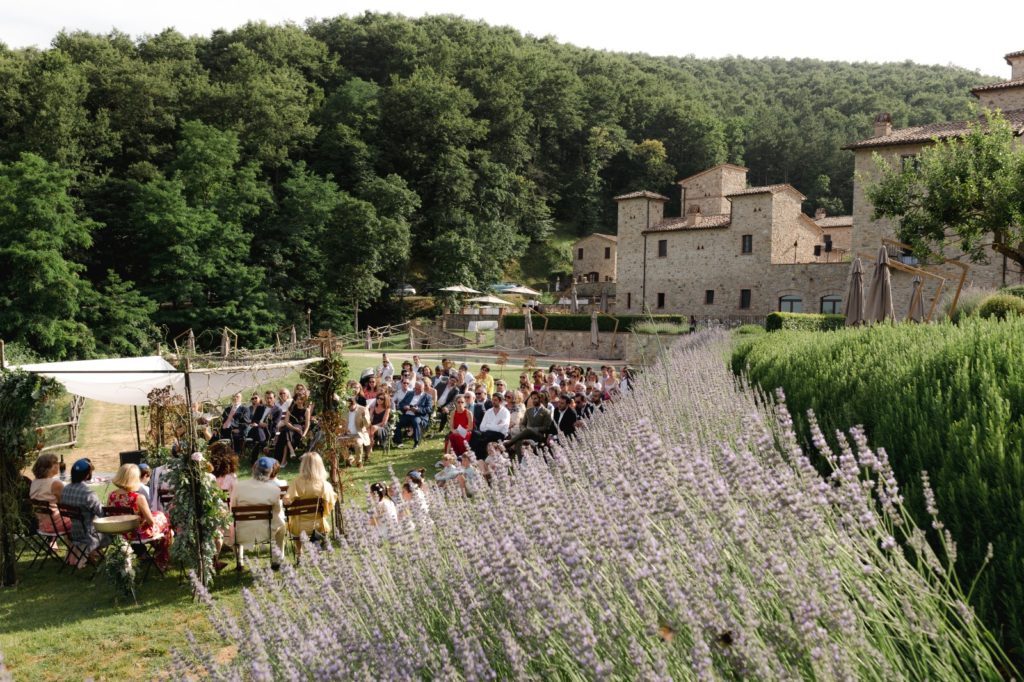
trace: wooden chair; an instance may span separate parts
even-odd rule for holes
[[[165,570],[156,563],[156,551],[153,546],[155,542],[163,539],[164,533],[159,533],[147,538],[142,536],[141,526],[135,530],[124,534],[135,554],[146,566],[142,576],[142,582],[146,579],[151,568],[155,567],[161,576],[165,576]],[[127,515],[137,514],[131,508],[118,506],[103,506],[104,516]]]
[[[299,498],[294,500],[288,505],[284,507],[286,519],[290,519],[296,517],[311,517],[315,524],[319,526],[319,521],[325,517],[326,509],[323,498],[317,497],[315,498]],[[289,531],[289,537],[294,542],[300,540],[300,535],[292,535]],[[296,551],[293,543],[293,552]]]
[[[97,572],[106,548],[102,546],[95,551],[99,555],[98,559],[86,553],[86,551],[72,540],[69,543],[69,554],[68,559],[77,565],[84,559],[87,565],[92,565],[94,569],[89,579],[94,579]],[[58,508],[60,515],[70,520],[72,524],[77,522],[84,527],[85,523],[84,515],[79,507],[59,504]]]
[[[237,523],[241,521],[248,522],[253,521],[266,522],[267,526],[266,540],[257,540],[252,544],[255,550],[260,544],[267,544],[269,548],[273,543],[273,532],[272,528],[273,510],[273,505],[248,505],[232,507],[231,510],[235,527],[234,531],[235,543],[234,549],[236,557],[236,570],[242,570],[242,553],[239,549]]]
[[[41,559],[40,567],[45,564],[46,557],[54,559],[59,564],[58,573],[62,572],[67,563],[60,555],[60,546],[64,547],[66,557],[70,554],[69,530],[59,513],[55,511],[48,501],[31,500],[32,509],[37,519],[41,516],[48,517],[55,532],[44,531],[36,524],[34,531],[34,535],[38,542],[33,543],[35,554],[29,567],[34,565],[36,559]],[[58,532],[63,528],[63,532]]]

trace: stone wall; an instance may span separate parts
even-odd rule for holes
[[[617,242],[602,236],[593,234],[574,242],[572,254],[573,262],[573,274],[576,279],[585,278],[591,273],[597,272],[599,282],[614,281],[616,276],[616,260]],[[583,257],[579,259],[579,253],[582,248]],[[605,258],[606,249],[608,254]]]
[[[721,215],[730,213],[730,204],[725,195],[741,191],[746,188],[747,169],[727,164],[723,164],[680,181],[682,196],[682,215],[687,216],[692,207],[698,207],[702,215]]]
[[[1004,111],[1009,111],[1024,108],[1024,88],[1017,87],[1001,90],[981,91],[977,93],[979,107],[986,109],[1000,109]]]
[[[615,334],[608,332],[599,332],[600,344],[596,349],[591,345],[591,332],[557,331],[544,331],[536,330],[534,341],[534,348],[545,356],[577,359],[588,358],[596,360],[621,361],[636,365],[650,364],[655,359],[660,348],[668,345],[677,337],[669,336],[641,335],[622,332]],[[496,333],[495,343],[496,351],[508,349],[521,350],[524,345],[524,331],[499,329]],[[546,364],[538,360],[539,365]]]

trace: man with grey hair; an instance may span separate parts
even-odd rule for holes
[[[414,448],[418,447],[422,434],[428,426],[433,412],[433,402],[430,395],[424,391],[425,386],[424,382],[418,379],[415,383],[413,392],[407,395],[399,406],[400,415],[394,438],[395,445],[399,448],[404,447],[403,439],[405,428],[411,427],[413,432]]]
[[[285,537],[285,521],[281,498],[281,488],[271,477],[277,463],[273,458],[264,456],[257,459],[253,466],[251,479],[240,479],[236,481],[231,494],[229,503],[231,508],[267,505],[271,506],[271,519],[269,523],[264,520],[236,520],[235,525],[235,536],[236,570],[243,571],[244,547],[271,540],[283,557]],[[272,570],[278,570],[280,565],[276,554],[271,563]]]

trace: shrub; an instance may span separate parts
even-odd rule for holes
[[[1020,298],[1024,298],[1024,285],[1018,285],[1014,286],[1006,287],[999,291],[999,293],[1012,295]]]
[[[757,335],[766,333],[766,329],[760,325],[752,324],[744,324],[734,330],[733,334],[740,335]]]
[[[991,541],[995,550],[994,564],[981,574],[971,600],[983,618],[1002,635],[1019,660],[1024,656],[1024,362],[1024,318],[1016,317],[1000,323],[969,316],[956,325],[882,325],[823,334],[788,332],[772,334],[737,348],[732,357],[734,370],[746,370],[748,380],[769,392],[782,387],[804,439],[809,437],[804,411],[814,409],[826,434],[851,424],[863,424],[874,442],[889,451],[898,477],[907,482],[906,496],[915,508],[926,499],[916,478],[921,471],[929,472],[947,527],[960,541],[958,571],[963,584],[970,584],[984,565]]]
[[[634,326],[645,323],[666,323],[674,325],[689,325],[688,318],[680,315],[618,315],[612,316],[598,315],[598,326],[600,331],[609,332],[614,331],[618,319],[618,332],[632,331]],[[591,314],[554,314],[547,316],[547,331],[591,331]],[[504,329],[509,330],[523,329],[525,324],[525,317],[521,314],[507,314],[502,317]],[[539,331],[544,328],[544,319],[538,315],[532,315],[534,330]]]
[[[1014,295],[1003,293],[989,296],[981,305],[978,309],[978,314],[981,318],[988,319],[997,319],[1002,320],[1011,315],[1019,316],[1024,315],[1024,299],[1018,297]]]
[[[665,322],[641,322],[632,326],[631,331],[640,334],[658,334],[675,335],[690,333],[690,324],[686,324],[682,325]]]
[[[492,481],[470,480],[471,499],[454,487],[427,490],[427,508],[398,498],[398,520],[373,526],[364,512],[348,506],[340,550],[323,554],[308,544],[298,569],[286,564],[279,575],[258,569],[259,585],[246,593],[241,613],[229,613],[198,585],[217,631],[234,649],[234,656],[215,655],[223,647],[193,643],[193,657],[177,656],[177,675],[219,679],[569,680],[598,679],[800,679],[909,680],[997,679],[1002,658],[940,564],[946,557],[930,552],[899,500],[886,454],[872,451],[856,428],[833,460],[842,462],[825,482],[795,445],[791,419],[736,382],[721,361],[728,340],[724,333],[701,333],[675,345],[657,367],[638,378],[633,392],[612,402],[562,447],[514,465],[498,453],[491,454]]]
[[[821,314],[799,313],[773,312],[766,317],[765,329],[770,332],[782,329],[808,331],[825,331],[839,329],[845,325],[845,316],[837,314]]]
[[[981,305],[996,292],[990,289],[969,286],[962,289],[958,300],[956,309],[951,318],[949,312],[955,295],[955,291],[947,293],[942,302],[943,316],[958,324],[962,320],[976,315]]]

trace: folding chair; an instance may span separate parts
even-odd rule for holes
[[[239,551],[238,532],[237,524],[241,521],[265,521],[267,525],[267,534],[265,540],[256,540],[252,543],[254,551],[260,544],[267,544],[269,548],[273,543],[273,534],[272,527],[273,505],[249,505],[232,507],[231,510],[235,527],[235,543],[236,565],[237,570],[242,570],[242,552]]]
[[[69,543],[69,561],[73,561],[76,566],[84,559],[87,565],[92,565],[94,569],[89,579],[94,579],[97,572],[105,551],[106,547],[100,547],[96,551],[99,555],[99,559],[95,559],[91,556],[86,554],[85,549],[74,543],[73,538]],[[60,504],[57,506],[61,516],[68,518],[73,525],[76,522],[84,527],[85,523],[84,516],[80,508],[76,506],[71,506]]]
[[[44,531],[36,524],[34,531],[35,536],[39,541],[36,546],[36,554],[30,566],[35,564],[35,558],[42,558],[40,567],[44,566],[46,557],[53,558],[59,564],[58,573],[62,572],[67,563],[60,555],[60,546],[64,547],[66,555],[70,555],[69,531],[58,513],[56,513],[49,503],[44,501],[32,500],[31,502],[33,511],[36,517],[44,516],[49,518],[54,532]],[[59,532],[62,527],[65,532]]]
[[[153,546],[155,542],[163,539],[164,534],[160,533],[148,538],[142,537],[141,526],[135,530],[125,534],[131,547],[140,561],[147,565],[142,577],[142,582],[147,578],[151,568],[155,567],[161,576],[165,576],[165,570],[156,563],[156,551]],[[103,506],[104,516],[131,515],[135,513],[131,508],[117,506]]]
[[[319,521],[325,516],[326,510],[321,497],[314,498],[301,498],[293,500],[291,504],[284,507],[286,519],[290,519],[294,517],[311,517],[315,524],[319,526]],[[300,535],[293,535],[289,532],[289,537],[293,542],[293,555],[298,556],[294,547],[294,541],[300,540]]]

